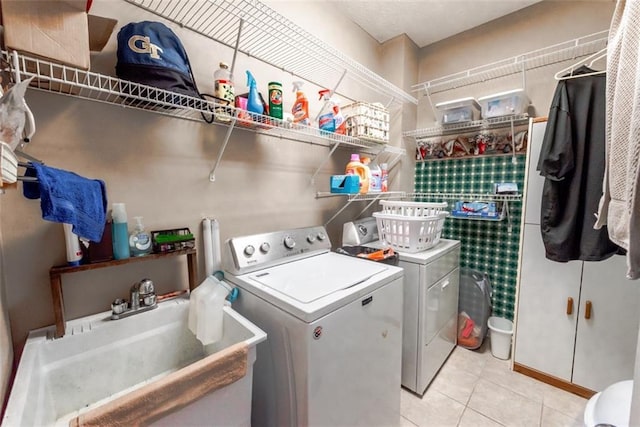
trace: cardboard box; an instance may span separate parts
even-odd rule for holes
[[[89,38],[88,20],[86,10],[86,0],[1,0],[5,46],[10,49],[86,70],[90,69]]]

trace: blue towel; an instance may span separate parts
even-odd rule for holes
[[[24,196],[31,199],[40,198],[43,219],[55,222],[73,224],[72,230],[76,235],[95,242],[100,242],[105,227],[107,204],[105,183],[101,180],[85,178],[74,173],[33,162],[24,175],[37,177],[38,182],[24,182],[23,189]]]

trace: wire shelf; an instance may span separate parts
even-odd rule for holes
[[[428,138],[457,133],[496,128],[502,128],[508,126],[513,122],[513,126],[519,126],[528,123],[529,117],[526,113],[519,115],[504,116],[487,119],[447,125],[442,125],[403,132],[403,136],[413,138],[417,141]]]
[[[322,132],[316,128],[300,125],[295,125],[289,122],[262,115],[253,114],[214,102],[136,83],[31,57],[14,52],[2,51],[2,56],[18,70],[21,81],[33,77],[30,88],[135,109],[143,110],[172,117],[201,122],[206,118],[210,120],[213,110],[223,108],[236,120],[236,128],[248,130],[261,134],[324,146],[332,146],[336,144],[367,149],[376,153],[385,150],[393,151],[392,147],[387,147],[383,144],[339,134]],[[227,126],[227,124],[214,122],[216,124]]]
[[[420,192],[418,193],[408,193],[406,197],[417,198],[425,198],[433,200],[458,200],[465,201],[463,200],[484,201],[519,201],[523,198],[521,194],[503,194],[481,193],[476,193],[454,192],[450,193],[442,192]]]
[[[417,105],[417,99],[344,54],[320,40],[267,6],[255,0],[125,0],[130,3],[231,48],[235,48],[240,20],[244,21],[241,36],[238,42],[238,51],[275,67],[300,77],[321,87],[333,87],[337,77],[346,71],[348,78],[396,102],[409,102]],[[356,101],[345,94],[339,93],[344,97]]]
[[[377,200],[390,199],[405,198],[407,193],[400,191],[390,191],[386,192],[374,192],[363,194],[345,194],[326,192],[316,192],[316,198],[336,197],[340,196],[343,197],[347,197],[349,202],[356,201],[373,201]]]
[[[460,72],[413,85],[412,92],[425,92],[429,94],[433,94],[506,76],[593,54],[606,47],[607,43],[608,29],[599,32],[543,48]]]

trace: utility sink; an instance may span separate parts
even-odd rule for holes
[[[158,425],[250,425],[252,371],[256,356],[256,345],[266,339],[266,334],[228,306],[224,307],[222,340],[204,347],[188,329],[189,298],[183,297],[159,303],[157,309],[118,320],[110,320],[111,311],[71,321],[67,323],[67,336],[54,340],[55,327],[38,329],[29,334],[20,362],[3,420],[2,426],[43,426],[82,425],[95,414],[94,422],[111,424],[137,418],[140,413],[153,415],[147,423]],[[246,369],[234,378],[229,377],[230,365],[224,364],[234,356],[237,367],[244,363]],[[216,387],[202,387],[209,382],[219,382]]]

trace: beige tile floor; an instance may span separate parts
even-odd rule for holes
[[[491,356],[490,345],[487,338],[481,348],[473,351],[458,347],[452,353],[422,397],[403,389],[401,391],[401,427],[443,427],[447,426],[476,427],[511,426],[576,427],[583,425],[582,418],[587,400],[510,370],[510,361],[501,360]]]

